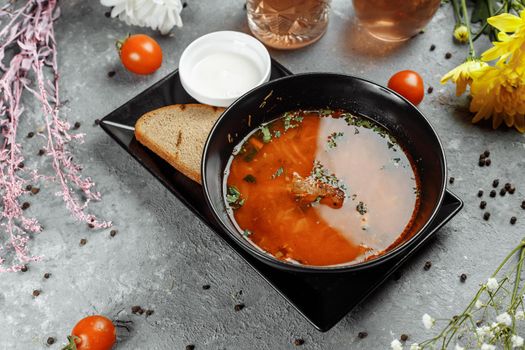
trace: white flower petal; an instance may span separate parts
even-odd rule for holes
[[[521,337],[517,335],[512,335],[511,339],[512,345],[513,348],[518,347],[522,347],[524,344],[524,339]]]
[[[483,307],[483,303],[482,301],[478,299],[479,300],[476,300],[475,306],[477,309],[481,309],[479,308]]]
[[[422,320],[423,324],[426,329],[431,329],[433,326],[435,322],[435,319],[434,319],[429,315],[426,313],[422,316]]]
[[[394,339],[391,343],[391,346],[392,350],[403,350],[403,345],[398,339]]]
[[[512,324],[512,317],[506,312],[504,312],[496,317],[496,321],[501,324],[508,326],[511,326]]]
[[[489,278],[488,277],[487,283],[486,285],[488,290],[492,292],[499,288],[499,284],[496,278],[491,278],[493,277]]]
[[[483,343],[481,347],[481,350],[496,350],[496,346],[484,343]]]
[[[182,27],[183,23],[179,13],[183,10],[181,0],[100,0],[102,5],[112,7],[111,16],[117,17],[129,25],[148,26],[155,30],[159,30],[162,34],[167,34],[174,26]]]
[[[515,316],[516,320],[523,320],[525,319],[525,315],[524,311],[520,310],[516,312]]]

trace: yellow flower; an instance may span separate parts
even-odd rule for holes
[[[504,13],[487,19],[488,23],[500,31],[498,35],[498,42],[493,42],[494,46],[483,53],[481,57],[485,61],[491,61],[499,58],[500,61],[505,61],[514,54],[518,55],[525,50],[525,11],[521,11],[520,17],[508,13]],[[512,33],[510,35],[506,33]]]
[[[497,64],[495,67],[489,66],[479,73],[473,80],[471,87],[471,92],[472,98],[470,106],[470,111],[476,113],[471,122],[476,123],[481,120],[492,118],[492,125],[494,129],[498,127],[504,122],[509,127],[514,127],[520,132],[525,132],[525,81],[523,71],[521,73],[512,66],[505,64]]]
[[[471,84],[476,73],[480,72],[488,66],[485,62],[482,62],[476,59],[469,59],[463,63],[449,72],[443,76],[441,80],[441,84],[445,84],[447,81],[452,80],[456,85],[456,95],[458,96],[462,95],[465,91],[467,86]]]
[[[459,42],[461,43],[465,43],[468,41],[470,33],[469,32],[467,26],[463,25],[460,25],[456,27],[453,34],[455,39]]]

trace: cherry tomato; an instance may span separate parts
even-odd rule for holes
[[[71,340],[76,344],[76,350],[110,350],[116,342],[116,331],[112,321],[105,317],[98,315],[93,316],[89,316],[82,319],[76,324],[71,333]],[[74,349],[73,344],[70,344],[70,348],[66,347],[65,349]]]
[[[118,43],[117,45],[120,51],[120,59],[125,68],[130,71],[137,74],[150,74],[156,71],[162,64],[162,50],[158,43],[152,38],[144,34],[130,35],[123,43]]]
[[[396,73],[391,77],[388,83],[388,87],[401,95],[407,99],[415,105],[418,105],[422,100],[424,96],[424,85],[423,80],[417,72],[409,70],[405,70]]]

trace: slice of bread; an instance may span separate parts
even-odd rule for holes
[[[215,122],[225,109],[201,104],[178,104],[168,106],[148,112],[139,118],[135,126],[135,136],[139,142],[151,150],[165,160],[179,171],[196,182],[201,183],[201,160],[205,142]]]

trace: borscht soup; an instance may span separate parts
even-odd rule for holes
[[[261,125],[236,146],[227,167],[224,192],[229,214],[243,236],[257,247],[280,260],[306,265],[323,266],[357,263],[377,257],[411,237],[413,220],[419,207],[419,183],[417,171],[410,157],[386,129],[368,118],[351,114],[344,110],[298,110],[285,113],[270,123]]]

